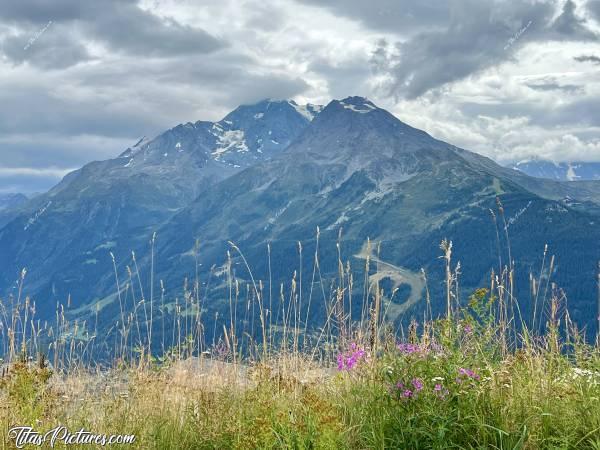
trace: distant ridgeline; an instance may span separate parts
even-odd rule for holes
[[[223,338],[223,330],[234,319],[249,336],[258,340],[262,320],[277,326],[288,320],[298,320],[307,333],[317,332],[331,316],[343,314],[359,320],[374,298],[377,285],[384,290],[385,318],[396,326],[411,319],[422,320],[428,291],[434,317],[447,309],[446,271],[439,243],[444,239],[453,242],[450,269],[454,274],[460,261],[458,288],[453,288],[451,302],[465,304],[474,288],[509,288],[506,279],[513,279],[511,295],[518,300],[523,321],[532,321],[534,305],[541,328],[553,294],[568,306],[571,319],[593,337],[597,328],[597,266],[600,255],[600,182],[564,183],[531,177],[476,154],[438,140],[406,124],[364,98],[352,97],[322,107],[285,101],[266,101],[238,108],[219,121],[181,124],[152,139],[143,139],[115,159],[91,163],[65,177],[55,188],[11,209],[10,219],[0,228],[0,291],[5,306],[35,302],[34,323],[41,335],[63,333],[84,343],[96,336],[94,351],[106,351],[125,333],[133,346],[147,332],[151,333],[153,349],[172,345],[177,336],[190,335],[202,324],[196,334],[209,346]],[[334,312],[328,306],[341,295]]]
[[[557,163],[545,160],[534,159],[530,160],[521,161],[513,165],[515,169],[534,177],[550,179],[560,181],[579,181],[600,180],[600,162],[565,162]]]

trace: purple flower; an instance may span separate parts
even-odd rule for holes
[[[423,388],[423,383],[421,379],[417,378],[416,378],[412,380],[412,384],[417,392],[422,390]]]
[[[420,346],[416,344],[408,343],[401,343],[397,345],[397,346],[401,353],[407,355],[419,352],[420,350]]]
[[[407,389],[403,393],[403,397],[408,398],[409,398],[413,397],[413,393],[412,391]]]
[[[479,380],[480,376],[473,371],[469,369],[462,368],[458,368],[459,376],[470,378],[475,380]],[[457,382],[459,382],[459,378],[457,378]]]
[[[466,324],[464,326],[464,332],[467,334],[471,334],[473,330],[471,326],[472,325]]]
[[[442,385],[440,384],[436,384],[434,388],[434,391],[439,392],[441,392],[442,389]]]
[[[338,371],[346,370],[350,370],[354,368],[358,363],[360,361],[366,357],[366,352],[362,348],[358,347],[356,343],[352,343],[350,347],[350,352],[346,354],[340,353],[337,357]]]
[[[396,385],[396,387],[399,391],[400,390],[404,389],[404,385],[403,383],[399,381]]]

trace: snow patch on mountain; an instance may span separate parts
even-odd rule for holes
[[[249,150],[245,140],[245,135],[243,130],[228,130],[217,136],[218,141],[217,146],[211,154],[218,160],[223,154],[233,150],[237,151],[239,153],[248,152]]]
[[[322,105],[315,105],[309,103],[305,105],[298,105],[295,101],[291,100],[289,103],[296,111],[307,119],[307,120],[312,121],[316,115],[322,111],[323,107]]]
[[[361,98],[351,98],[349,99],[343,100],[339,102],[344,108],[352,111],[364,114],[369,113],[377,109],[375,105],[367,99]]]
[[[578,179],[579,177],[580,176],[576,175],[573,165],[569,163],[568,166],[566,173],[566,177],[568,181],[574,181]]]
[[[326,230],[330,231],[334,230],[342,224],[350,220],[351,219],[347,216],[346,211],[343,211],[341,215],[337,218],[337,220],[326,228]]]

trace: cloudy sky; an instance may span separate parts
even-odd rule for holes
[[[364,95],[408,123],[456,145],[479,152],[504,163],[537,156],[558,161],[575,160],[600,161],[600,0],[447,0],[271,0],[2,0],[0,11],[0,192],[34,192],[49,188],[67,172],[92,160],[114,157],[144,135],[153,136],[181,122],[219,119],[237,105],[267,98],[292,98],[300,102],[327,103],[331,98]]]

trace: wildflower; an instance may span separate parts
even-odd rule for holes
[[[458,369],[459,375],[459,376],[462,375],[462,376],[476,380],[480,380],[480,376],[473,371],[469,369],[461,368]]]
[[[423,383],[421,379],[417,378],[416,378],[412,380],[412,384],[414,387],[416,392],[421,391],[423,388]]]
[[[420,352],[421,350],[420,346],[418,344],[406,343],[401,343],[397,345],[397,347],[402,354],[408,355]]]
[[[403,392],[403,397],[406,398],[412,398],[413,396],[413,392],[411,390],[407,389]]]
[[[440,384],[436,384],[434,388],[434,391],[439,392],[441,392],[442,389],[442,385]]]
[[[478,381],[480,380],[480,376],[470,369],[460,368],[458,370],[458,375],[455,380],[457,384],[460,384],[464,382],[462,381],[470,381],[468,380]]]
[[[400,390],[404,389],[404,385],[403,383],[399,381],[396,385],[396,387],[399,391]]]
[[[348,354],[344,354],[340,353],[337,357],[338,371],[346,370],[351,370],[362,360],[366,357],[366,352],[355,343],[352,343],[350,347],[350,351]]]

